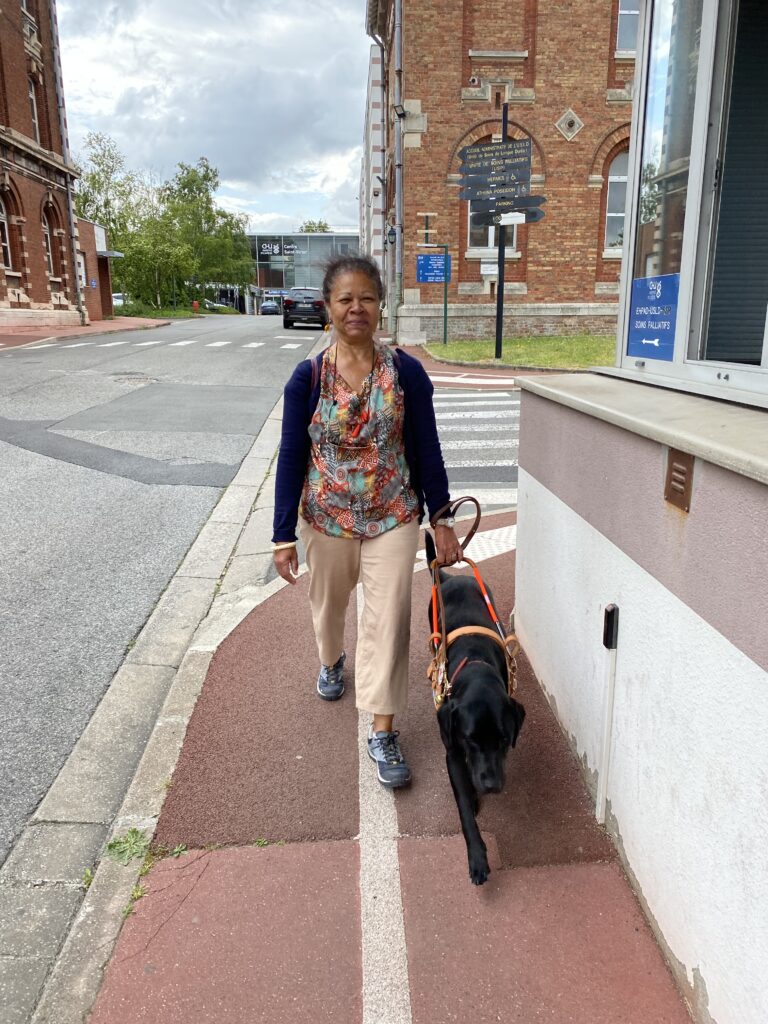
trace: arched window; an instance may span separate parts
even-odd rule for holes
[[[10,237],[9,226],[5,206],[1,198],[0,200],[0,256],[3,266],[7,269],[13,269],[11,254]]]
[[[50,224],[47,214],[43,213],[42,220],[42,227],[44,248],[47,272],[51,277],[55,276],[54,271],[53,242]]]
[[[606,206],[605,231],[605,249],[619,248],[623,245],[628,163],[628,151],[624,150],[616,155],[610,165],[608,176],[608,188]]]
[[[28,89],[32,120],[33,136],[39,144],[41,141],[40,128],[38,114],[36,83],[32,77],[28,77]]]

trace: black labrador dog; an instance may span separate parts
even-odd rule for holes
[[[506,659],[502,647],[491,638],[481,635],[461,635],[449,646],[447,674],[454,681],[450,698],[443,702],[438,711],[438,719],[442,740],[446,750],[446,763],[467,847],[470,879],[478,886],[486,881],[490,872],[486,847],[476,821],[482,795],[501,792],[504,784],[504,762],[510,746],[514,747],[525,717],[525,707],[508,695]],[[482,626],[493,629],[493,623],[475,577],[447,575],[441,568],[440,576],[446,622],[445,633],[464,626]],[[426,532],[427,561],[432,562],[436,556],[433,538]],[[430,633],[432,621],[430,604]],[[456,674],[465,658],[466,662]]]

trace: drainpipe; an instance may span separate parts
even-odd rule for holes
[[[388,311],[393,298],[391,261],[387,239],[388,223],[387,219],[389,199],[387,186],[388,176],[387,172],[388,168],[387,164],[388,152],[387,91],[386,87],[387,81],[386,54],[383,40],[373,33],[372,37],[379,50],[381,63],[381,150],[382,162],[380,182],[382,187],[381,231],[387,306]],[[389,322],[387,330],[391,330]]]
[[[63,87],[57,18],[54,0],[49,0],[49,13],[53,46],[55,91],[62,145],[62,155],[67,168],[71,167],[71,156],[69,147]],[[80,287],[77,259],[77,247],[76,224],[72,187],[74,176],[71,172],[65,171],[67,211],[69,225],[71,260],[71,269],[73,273],[73,287],[81,323],[84,327],[87,323],[87,316]]]
[[[395,127],[395,224],[397,235],[395,257],[395,300],[393,337],[395,341],[399,341],[399,310],[402,303],[403,255],[403,133],[402,118],[397,115]],[[394,104],[398,108],[402,106],[402,0],[394,0],[394,38],[395,60]]]

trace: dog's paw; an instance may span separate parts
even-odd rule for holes
[[[490,873],[490,869],[486,853],[483,851],[477,854],[472,856],[469,861],[469,873],[471,881],[475,885],[483,885],[487,880]]]

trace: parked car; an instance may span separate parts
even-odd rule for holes
[[[270,299],[266,299],[261,303],[260,312],[263,315],[279,315],[280,311],[278,303],[274,300]]]
[[[289,296],[284,299],[283,308],[283,328],[290,328],[296,323],[314,323],[324,328],[328,321],[328,316],[321,290],[307,287],[295,287],[290,289]]]
[[[124,293],[112,293],[112,303],[113,307],[120,307],[125,305],[125,298]]]
[[[226,304],[212,301],[205,298],[204,303],[204,307],[210,310],[221,309],[225,309],[229,308]]]

